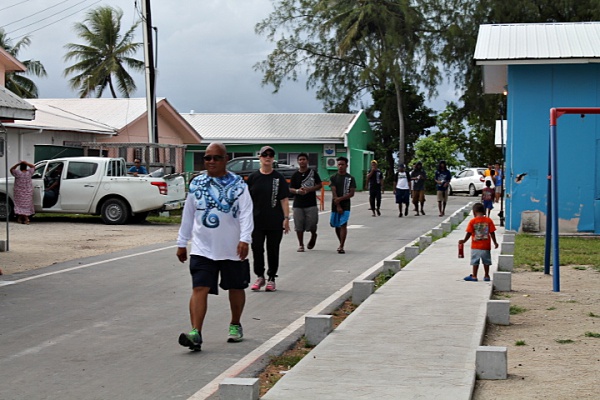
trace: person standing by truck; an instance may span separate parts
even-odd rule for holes
[[[10,168],[10,173],[15,177],[14,184],[14,211],[17,216],[17,221],[22,224],[30,224],[29,217],[35,213],[33,202],[33,188],[32,177],[36,166],[26,161],[21,161]]]
[[[179,344],[195,351],[200,351],[202,343],[202,329],[207,309],[208,294],[218,294],[218,279],[220,274],[221,280],[219,286],[224,290],[228,290],[231,314],[229,329],[228,342],[240,342],[243,337],[241,318],[245,303],[245,289],[249,286],[250,276],[249,263],[247,259],[253,227],[252,204],[247,185],[241,177],[226,170],[227,155],[225,144],[213,143],[207,147],[204,158],[207,173],[198,176],[192,180],[182,215],[182,221],[178,236],[176,257],[183,263],[187,260],[187,244],[191,239],[192,243],[189,269],[192,277],[193,289],[189,305],[192,330],[179,336]]]

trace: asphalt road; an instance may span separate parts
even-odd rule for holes
[[[382,217],[373,218],[368,208],[367,194],[361,192],[354,198],[345,255],[336,254],[337,238],[328,223],[329,212],[321,214],[318,241],[315,250],[298,253],[295,232],[283,238],[277,293],[248,292],[243,320],[245,339],[240,343],[226,343],[229,315],[227,292],[209,298],[209,309],[203,332],[203,352],[193,353],[179,346],[177,340],[179,333],[189,329],[188,304],[191,286],[187,265],[177,262],[174,242],[59,264],[25,273],[2,277],[3,281],[11,280],[13,284],[0,281],[0,400],[25,399],[187,399],[245,356],[369,268],[441,222],[434,197],[427,197],[426,216],[399,218],[391,193],[384,194]],[[469,197],[451,197],[447,209],[447,215],[473,199]]]

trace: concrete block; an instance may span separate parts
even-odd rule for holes
[[[441,225],[442,229],[444,233],[450,233],[452,230],[452,224],[449,222],[442,222]]]
[[[514,253],[514,242],[509,242],[503,241],[501,244],[501,250],[500,254],[505,255],[513,255]]]
[[[405,246],[404,256],[407,261],[411,261],[412,260],[418,256],[420,252],[420,248],[417,246],[407,246],[406,248]]]
[[[316,345],[320,343],[333,329],[333,315],[309,315],[305,317],[305,334],[307,342],[311,345]]]
[[[432,237],[430,236],[422,236],[420,237],[419,238],[419,246],[421,250],[423,250],[429,246],[432,242]]]
[[[400,260],[384,260],[383,271],[384,272],[386,272],[390,270],[394,272],[395,273],[399,271],[400,271]]]
[[[438,238],[443,236],[444,232],[441,227],[436,227],[431,230],[432,236]]]
[[[512,255],[504,255],[502,254],[498,256],[498,271],[507,272],[512,272],[514,267],[514,256]]]
[[[510,325],[510,301],[506,300],[489,300],[487,303],[487,319],[490,323],[498,325]]]
[[[6,250],[7,246],[7,241],[3,240],[0,240],[0,252],[4,252],[8,251]]]
[[[452,217],[451,215],[450,221],[452,225],[459,225],[462,220],[462,218],[458,216],[454,215]]]
[[[509,272],[494,272],[492,281],[493,287],[496,291],[507,292],[511,291],[511,282],[512,274]]]
[[[517,231],[513,230],[505,230],[505,234],[511,234],[516,235],[517,233]]]
[[[502,236],[502,241],[505,242],[510,242],[514,243],[515,241],[515,236],[514,234],[510,234],[504,233],[503,238]]]
[[[353,282],[352,295],[352,304],[357,305],[361,304],[365,300],[374,292],[374,281],[370,280],[357,280]]]
[[[160,212],[159,215],[161,217],[168,217],[170,216],[170,212],[168,211],[162,211],[164,212]]]
[[[476,353],[476,373],[477,379],[484,380],[502,380],[507,379],[507,348],[498,346],[478,346]]]
[[[219,385],[219,399],[224,400],[259,400],[260,383],[258,378],[225,378]]]

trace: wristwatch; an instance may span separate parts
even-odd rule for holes
[[[289,220],[291,218],[288,216],[284,216],[285,221],[286,220]]]

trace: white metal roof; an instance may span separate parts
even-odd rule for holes
[[[9,119],[21,119],[32,120],[35,116],[35,108],[29,103],[19,97],[4,87],[0,86],[0,118]]]
[[[202,137],[206,141],[220,141],[226,143],[291,143],[308,142],[312,143],[319,142],[343,142],[346,135],[360,114],[329,114],[325,113],[313,114],[209,114],[181,114],[188,122]]]
[[[584,63],[597,62],[600,57],[600,22],[581,22],[577,23],[532,23],[480,25],[474,57],[478,65],[542,64],[571,63]]]
[[[15,121],[14,125],[26,127],[38,127],[53,130],[72,130],[76,131],[114,134],[146,113],[146,98],[87,98],[83,99],[75,98],[68,99],[28,99],[27,101],[34,105],[37,110],[36,117],[33,121]]]

